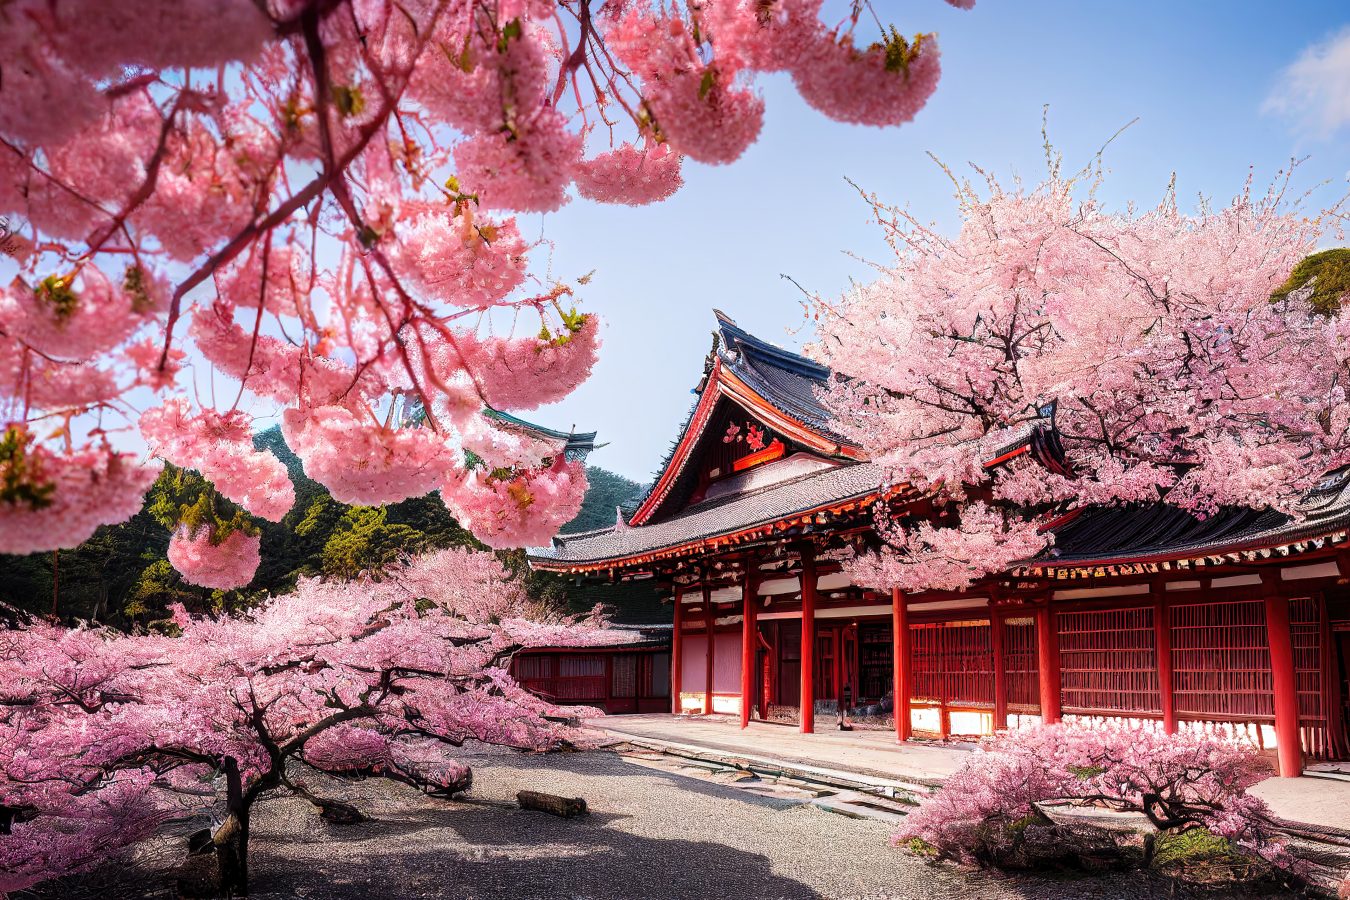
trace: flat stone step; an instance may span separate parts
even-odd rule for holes
[[[853,791],[889,798],[905,798],[912,803],[931,792],[938,782],[928,783],[881,778],[865,774],[831,769],[760,756],[717,751],[702,747],[655,739],[626,736],[624,743],[641,751],[655,751],[683,759],[749,771],[762,776],[788,778],[796,782],[823,786],[837,790]]]

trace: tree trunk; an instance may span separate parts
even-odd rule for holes
[[[227,780],[227,817],[213,836],[219,873],[219,887],[223,895],[229,897],[248,896],[248,857],[249,821],[250,810],[244,801],[241,778],[236,760],[231,757],[225,757],[223,769]]]
[[[51,614],[53,618],[57,618],[59,614],[59,549],[53,551],[53,584],[52,605]]]

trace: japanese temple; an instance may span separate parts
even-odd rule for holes
[[[1307,495],[1298,520],[1272,511],[1228,509],[1202,520],[1166,504],[1063,510],[1043,524],[1054,536],[1053,550],[961,591],[900,592],[881,585],[852,585],[838,560],[875,543],[874,512],[883,503],[894,516],[931,516],[929,498],[904,486],[885,487],[885,474],[837,432],[815,392],[831,373],[805,357],[760,340],[721,313],[688,420],[646,495],[611,528],[557,537],[550,548],[531,551],[531,565],[581,581],[648,582],[674,605],[670,711],[688,714],[724,713],[790,723],[806,733],[850,721],[892,723],[898,739],[977,736],[1024,723],[1075,719],[1148,721],[1169,732],[1192,727],[1216,731],[1274,752],[1281,774],[1298,775],[1307,761],[1347,758],[1346,673],[1350,663],[1350,472],[1331,473]],[[1039,424],[1013,436],[985,462],[989,468],[1025,454],[1050,469],[1063,465],[1055,432]]]

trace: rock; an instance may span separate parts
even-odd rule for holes
[[[522,809],[541,811],[564,818],[572,818],[588,813],[586,802],[583,798],[565,798],[560,796],[534,791],[520,791],[517,795],[518,806]]]

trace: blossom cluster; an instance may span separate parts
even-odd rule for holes
[[[1350,417],[1345,374],[1350,363],[1350,318],[1324,315],[1297,295],[1273,302],[1270,294],[1314,247],[1329,222],[1286,200],[1287,179],[1263,194],[1247,188],[1228,204],[1184,212],[1170,192],[1155,208],[1112,211],[1100,200],[1092,171],[1069,177],[1056,166],[1043,184],[1004,189],[992,176],[979,190],[966,183],[960,191],[962,226],[956,235],[941,234],[900,209],[873,206],[895,253],[894,265],[879,278],[836,301],[817,301],[821,336],[813,352],[840,375],[824,393],[840,430],[881,464],[892,484],[909,484],[949,509],[940,527],[892,529],[871,573],[881,585],[960,587],[1047,548],[1041,525],[1076,505],[1168,502],[1204,517],[1225,506],[1269,508],[1298,517],[1301,500],[1325,473],[1350,462]],[[1026,454],[993,465],[996,450],[1030,429],[1050,429],[1063,446],[1064,459],[1049,469]]]
[[[486,478],[466,465],[467,433],[482,444],[482,408],[523,411],[559,400],[589,376],[599,345],[601,323],[573,308],[573,287],[532,276],[516,213],[555,211],[575,194],[598,202],[646,205],[680,189],[683,160],[731,163],[758,137],[765,107],[753,84],[759,72],[790,72],[807,100],[837,120],[880,125],[907,121],[932,93],[939,71],[933,36],[902,39],[893,29],[872,35],[859,6],[835,23],[823,21],[821,0],[719,0],[677,8],[652,0],[599,4],[560,0],[301,2],[294,0],[145,0],[132,5],[85,0],[13,0],[0,5],[0,216],[23,225],[19,277],[0,291],[0,420],[6,423],[65,422],[53,435],[32,428],[54,475],[103,450],[105,433],[139,423],[153,454],[199,471],[251,515],[276,520],[293,496],[277,465],[249,447],[246,411],[254,399],[275,405],[309,475],[349,502],[384,503],[440,488],[449,503],[492,543],[543,540],[571,507],[583,481],[550,460]],[[33,527],[42,511],[0,501],[0,529],[13,549],[63,547],[84,525]],[[89,521],[115,521],[132,507],[100,480],[55,480],[54,510],[86,509]],[[140,484],[154,468],[118,457],[127,484]]]

